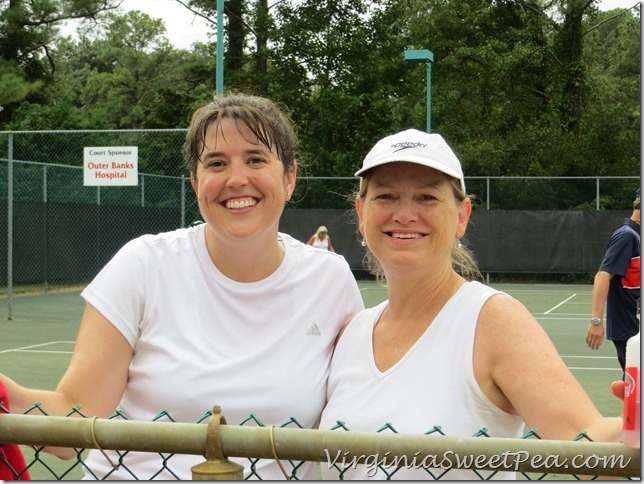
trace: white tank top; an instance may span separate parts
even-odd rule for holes
[[[518,438],[523,434],[524,425],[521,418],[507,413],[496,406],[486,397],[475,380],[472,361],[474,336],[480,311],[486,301],[498,292],[478,282],[464,283],[448,302],[425,332],[394,366],[383,372],[378,370],[374,361],[372,341],[373,330],[387,304],[387,300],[376,307],[362,311],[350,323],[338,343],[333,357],[327,392],[328,401],[321,418],[320,429],[344,431],[338,420],[349,430],[364,432],[392,432],[388,425],[398,433],[419,434],[429,433],[440,434],[437,430],[449,436],[473,436],[483,429],[488,436],[502,438]],[[443,476],[444,469],[431,469],[431,473],[413,467],[400,469],[392,475],[391,479],[448,479],[480,479],[472,470],[451,469]],[[382,469],[369,469],[365,466],[351,466],[342,479],[365,479],[377,471],[375,479],[383,479],[388,477]],[[322,467],[324,479],[338,479],[339,471],[323,462]],[[493,479],[515,479],[515,472],[494,473]],[[492,473],[488,471],[477,471],[487,479]]]
[[[328,238],[323,239],[325,240],[320,240],[316,237],[315,236],[312,246],[318,248],[326,250],[328,250],[329,243],[328,242]]]

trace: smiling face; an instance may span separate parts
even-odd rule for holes
[[[456,197],[453,179],[437,170],[413,163],[395,162],[376,167],[369,171],[363,181],[361,194],[356,201],[360,229],[371,251],[380,262],[386,274],[399,269],[405,271],[418,269],[436,271],[450,270],[452,266],[451,252],[455,239],[464,235],[471,210],[471,203],[469,199],[460,200]]]
[[[232,241],[251,240],[260,244],[263,239],[273,242],[277,240],[278,223],[285,204],[295,187],[296,167],[289,173],[285,173],[284,165],[275,152],[259,141],[248,126],[231,118],[223,118],[216,122],[211,123],[206,130],[203,149],[195,172],[191,174],[191,180],[203,218],[208,225],[207,237],[213,237],[223,243]]]

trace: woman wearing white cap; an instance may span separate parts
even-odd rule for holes
[[[320,226],[317,230],[315,234],[313,234],[306,244],[314,247],[333,252],[335,251],[331,243],[331,240],[328,234],[328,229],[324,226]]]
[[[342,332],[333,357],[327,392],[328,401],[321,420],[320,429],[341,427],[360,432],[377,431],[389,423],[398,433],[423,434],[438,425],[447,436],[472,436],[485,427],[490,436],[500,438],[520,438],[526,424],[546,439],[572,439],[584,429],[593,440],[620,441],[622,420],[603,418],[561,359],[544,330],[519,301],[471,279],[481,277],[472,256],[459,241],[465,234],[471,211],[471,201],[466,195],[461,163],[440,135],[409,130],[381,139],[368,154],[356,175],[362,178],[355,204],[361,233],[373,259],[371,269],[386,280],[389,300],[358,314]],[[386,469],[355,466],[343,470],[343,479],[384,478]],[[397,479],[432,479],[431,475],[423,468],[401,468],[390,477]],[[450,469],[443,479],[478,479],[473,470]],[[485,478],[515,478],[515,473],[478,471]],[[324,478],[339,478],[337,468],[322,463]],[[433,468],[434,477],[445,471]]]

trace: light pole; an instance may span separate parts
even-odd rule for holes
[[[216,72],[216,94],[223,94],[223,72],[224,68],[223,64],[224,44],[224,24],[223,20],[224,6],[224,0],[217,0],[217,49]]]
[[[431,66],[434,59],[433,53],[428,50],[406,50],[404,53],[404,57],[405,61],[416,62],[414,63],[424,62],[427,70],[426,103],[426,129],[427,133],[430,133],[431,123]]]

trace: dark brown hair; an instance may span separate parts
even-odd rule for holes
[[[221,95],[215,95],[213,101],[197,109],[193,115],[186,137],[182,152],[187,168],[191,174],[196,175],[197,165],[201,160],[201,156],[204,146],[206,133],[211,124],[215,123],[218,129],[222,119],[233,119],[239,128],[240,122],[251,130],[258,140],[270,150],[274,149],[283,164],[286,173],[292,173],[296,162],[296,153],[298,146],[298,140],[292,124],[285,110],[281,108],[275,103],[263,97],[228,92]]]

